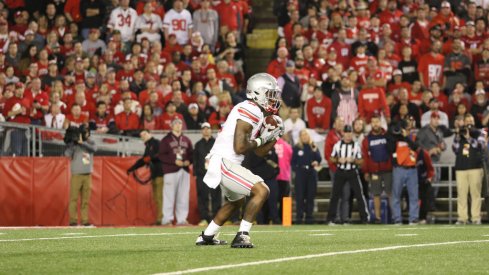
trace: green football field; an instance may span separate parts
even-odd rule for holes
[[[203,229],[198,227],[155,228],[66,228],[52,229],[40,228],[18,229],[0,229],[0,274],[149,274],[162,273],[183,274],[187,273],[226,274],[369,274],[415,273],[432,274],[474,274],[489,273],[489,226],[451,226],[447,225],[425,226],[379,226],[375,225],[359,226],[335,226],[318,225],[314,226],[253,226],[251,234],[255,249],[232,249],[228,246],[213,246],[197,247],[194,243],[198,233]],[[230,242],[235,234],[236,226],[223,227],[221,238]]]

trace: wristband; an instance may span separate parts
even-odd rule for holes
[[[261,146],[263,142],[261,138],[257,138],[253,140],[256,142],[258,148],[259,147]]]

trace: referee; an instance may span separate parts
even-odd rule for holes
[[[356,198],[362,223],[367,223],[369,219],[369,213],[366,207],[366,203],[361,182],[359,175],[359,168],[362,164],[361,148],[359,144],[353,141],[353,129],[349,124],[344,127],[342,140],[338,141],[334,146],[331,155],[331,162],[335,164],[337,169],[334,180],[327,218],[327,223],[330,225],[334,225],[333,221],[336,216],[337,204],[342,195],[343,185],[349,182]]]

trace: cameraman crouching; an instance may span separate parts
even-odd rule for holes
[[[91,174],[93,170],[93,153],[97,150],[94,141],[89,139],[90,133],[88,128],[83,123],[79,128],[71,126],[66,131],[64,141],[67,146],[65,153],[65,155],[71,159],[71,182],[70,189],[69,212],[69,222],[70,226],[76,226],[78,219],[77,204],[78,198],[81,194],[81,221],[84,226],[90,226],[88,214],[91,191]]]
[[[473,224],[481,224],[481,190],[483,174],[483,154],[485,147],[485,138],[481,131],[474,127],[475,123],[473,115],[467,114],[464,119],[464,125],[456,129],[456,133],[452,147],[453,151],[456,155],[455,168],[456,172],[457,194],[457,207],[458,219],[456,224],[466,224],[468,220],[467,201],[468,194],[470,191],[471,203],[471,219]]]

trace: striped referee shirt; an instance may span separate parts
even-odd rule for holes
[[[342,158],[349,158],[360,159],[362,158],[360,145],[356,142],[345,143],[342,139],[334,145],[331,157],[339,159]],[[357,169],[357,165],[354,163],[346,163],[342,164],[338,162],[337,165],[338,169],[345,170],[350,170]]]

